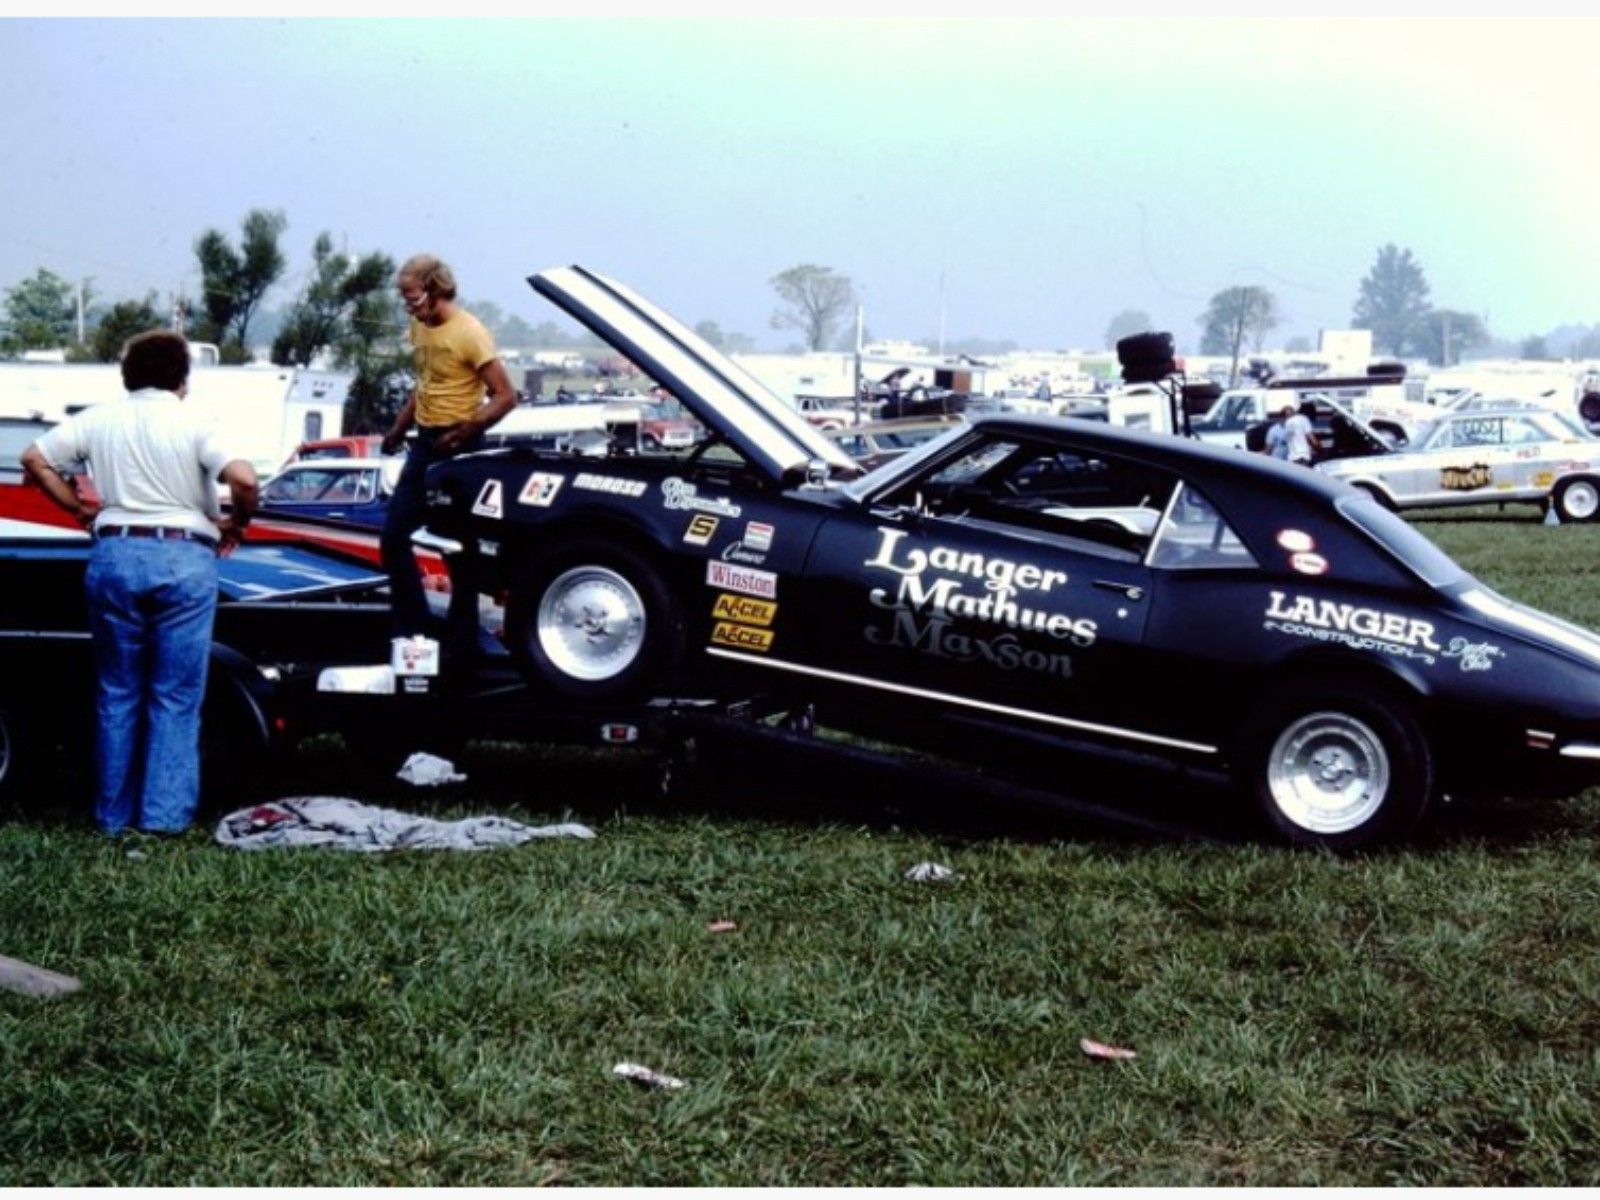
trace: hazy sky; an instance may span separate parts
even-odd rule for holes
[[[248,209],[282,209],[290,273],[267,303],[287,303],[307,270],[314,236],[327,230],[355,253],[435,251],[456,266],[465,299],[489,300],[535,324],[554,315],[523,282],[536,269],[575,262],[617,276],[691,323],[708,318],[776,349],[794,338],[771,330],[772,276],[801,262],[828,266],[854,280],[875,338],[1007,337],[1030,349],[1098,347],[1113,316],[1137,308],[1192,350],[1208,298],[1229,285],[1261,285],[1275,292],[1287,319],[1276,339],[1347,326],[1359,283],[1385,242],[1411,249],[1426,272],[1435,305],[1479,313],[1497,336],[1519,338],[1569,323],[1600,323],[1599,19],[1452,19],[664,20],[359,20],[0,19],[8,103],[0,108],[0,289],[45,268],[73,280],[89,277],[102,300],[196,292],[195,239],[209,227],[236,237]]]

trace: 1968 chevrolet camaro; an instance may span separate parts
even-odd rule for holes
[[[430,532],[457,545],[460,565],[507,599],[506,641],[530,678],[576,700],[755,688],[813,705],[825,724],[889,737],[995,767],[1024,758],[1070,778],[1076,751],[1113,748],[1230,778],[1282,839],[1341,850],[1407,835],[1442,795],[1569,793],[1600,779],[1600,637],[1497,596],[1369,495],[1316,473],[1187,440],[1062,418],[982,415],[875,471],[862,471],[793,410],[674,319],[616,282],[574,266],[533,275],[531,285],[650,374],[712,431],[688,453],[592,458],[511,446],[443,463],[430,473]]]

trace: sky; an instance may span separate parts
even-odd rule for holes
[[[854,282],[870,337],[925,342],[1002,338],[1035,350],[1099,349],[1112,318],[1133,309],[1192,350],[1210,297],[1229,286],[1263,286],[1275,295],[1284,318],[1274,342],[1348,327],[1360,283],[1386,243],[1410,250],[1427,276],[1433,305],[1479,314],[1497,337],[1515,339],[1600,320],[1600,148],[1592,134],[1600,104],[1597,18],[838,18],[210,19],[0,18],[8,103],[0,108],[0,290],[48,269],[109,301],[197,292],[196,238],[213,228],[236,240],[248,210],[282,210],[289,270],[266,304],[285,305],[306,279],[313,240],[325,231],[352,254],[435,252],[455,267],[465,302],[488,301],[534,325],[555,315],[525,284],[533,271],[576,262],[624,281],[689,323],[710,320],[776,351],[796,338],[768,324],[779,303],[769,280],[796,264],[824,265]]]

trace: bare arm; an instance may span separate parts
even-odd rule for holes
[[[70,481],[52,466],[36,444],[30,444],[22,453],[20,461],[29,476],[53,502],[76,519],[87,529],[92,526],[99,509],[98,503],[84,500]]]
[[[390,429],[384,436],[381,447],[385,454],[396,454],[403,445],[406,432],[415,420],[416,398],[414,391],[396,417]]]
[[[472,417],[454,426],[441,436],[438,443],[440,449],[448,453],[477,437],[500,421],[516,404],[516,394],[502,362],[496,358],[484,364],[478,373],[486,388],[488,399]]]
[[[233,460],[227,464],[219,475],[219,481],[229,487],[231,502],[229,513],[218,523],[222,538],[219,554],[227,557],[242,540],[246,528],[254,517],[259,503],[259,481],[253,466],[244,460]]]

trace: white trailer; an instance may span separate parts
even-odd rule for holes
[[[264,476],[276,470],[301,442],[343,435],[344,409],[352,379],[348,374],[302,368],[251,365],[247,366],[195,366],[190,375],[188,402],[208,413],[248,461]],[[55,422],[87,406],[125,396],[119,366],[112,364],[27,363],[0,363],[0,416],[33,416]]]

